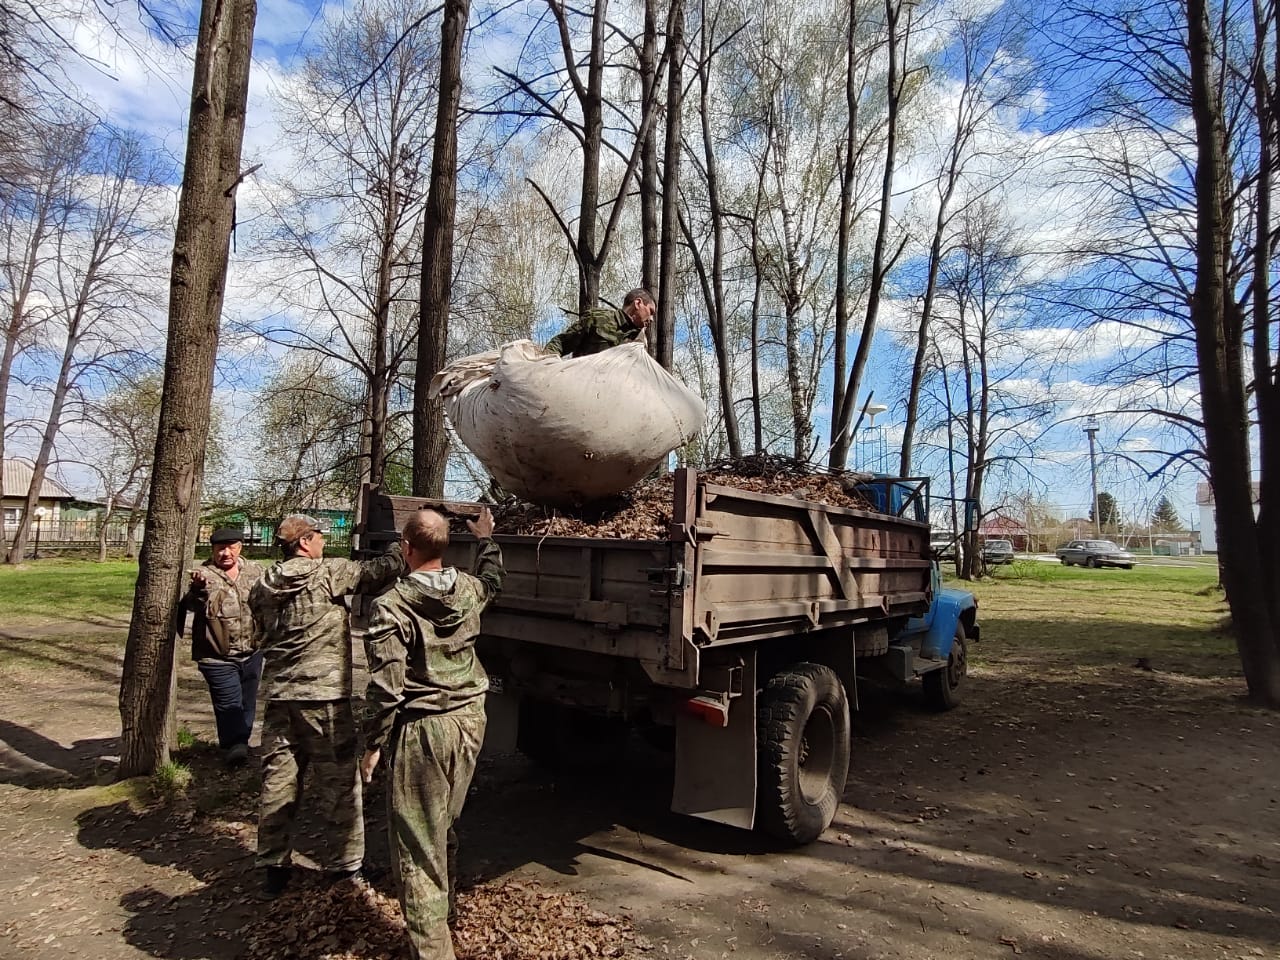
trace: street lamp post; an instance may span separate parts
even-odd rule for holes
[[[1094,517],[1095,536],[1101,538],[1101,523],[1100,508],[1097,485],[1097,475],[1095,446],[1096,434],[1100,428],[1096,417],[1090,416],[1082,427],[1089,440],[1089,448],[1092,498],[1092,506]]]
[[[39,559],[39,547],[40,541],[41,523],[47,511],[43,506],[39,506],[34,510],[35,526],[35,541],[33,559]]]

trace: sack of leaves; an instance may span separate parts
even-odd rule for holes
[[[444,398],[446,414],[461,440],[506,491],[536,503],[570,507],[617,494],[643,478],[674,449],[690,441],[702,428],[705,412],[704,401],[649,357],[641,343],[627,344],[584,357],[565,359],[549,353],[528,339],[507,343],[498,350],[463,358],[441,371],[432,380],[428,396]]]

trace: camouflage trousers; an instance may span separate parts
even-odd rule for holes
[[[363,865],[364,833],[361,784],[358,770],[356,730],[350,701],[302,701],[270,700],[266,705],[262,726],[262,783],[258,835],[257,865],[282,866],[291,863],[294,824],[303,798],[304,777],[311,769],[314,800],[321,812],[321,845],[317,851],[321,867],[329,871],[353,870]]]
[[[454,883],[457,840],[453,825],[462,809],[475,768],[484,733],[486,719],[482,702],[443,714],[411,717],[397,726],[394,737],[388,794],[388,827],[393,868],[408,929],[412,957],[416,960],[455,960],[448,924]]]

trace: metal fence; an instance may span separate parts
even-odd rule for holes
[[[145,520],[113,519],[104,524],[97,518],[45,520],[38,524],[33,523],[28,536],[27,555],[50,555],[96,551],[99,547],[101,535],[105,532],[105,542],[109,552],[118,553],[129,543],[129,529],[132,525],[135,547],[141,547]],[[262,529],[253,528],[246,536],[244,542],[246,553],[260,557],[274,553],[273,532],[274,524]],[[326,538],[326,547],[331,556],[344,555],[350,548],[350,527],[335,527]],[[208,539],[214,524],[202,523],[196,553],[208,556]],[[12,544],[18,524],[11,522],[4,525],[4,545]]]

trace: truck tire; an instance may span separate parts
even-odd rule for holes
[[[957,624],[954,638],[946,667],[938,669],[924,675],[922,681],[926,702],[931,709],[940,712],[952,709],[962,700],[962,686],[967,673],[967,643],[963,624]]]
[[[851,753],[849,707],[843,684],[833,670],[820,664],[797,663],[772,677],[761,694],[757,708],[758,747],[757,828],[788,843],[805,844],[814,841],[832,821],[844,791]]]

